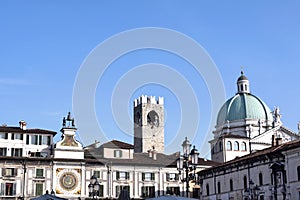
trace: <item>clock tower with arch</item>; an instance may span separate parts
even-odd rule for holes
[[[134,153],[144,153],[150,151],[155,151],[159,153],[164,153],[164,98],[159,96],[157,100],[155,96],[148,96],[143,95],[138,98],[134,100],[134,108],[133,112],[134,118]]]

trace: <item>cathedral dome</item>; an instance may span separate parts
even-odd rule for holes
[[[217,121],[217,126],[223,125],[225,123],[232,121],[246,119],[254,119],[266,121],[273,121],[273,117],[270,109],[261,99],[250,93],[249,83],[248,79],[244,76],[242,71],[240,78],[239,76],[238,81],[237,79],[238,92],[237,94],[225,102],[221,108],[218,114]]]

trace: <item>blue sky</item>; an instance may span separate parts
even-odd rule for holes
[[[75,82],[82,64],[91,51],[102,42],[119,33],[136,28],[153,27],[165,28],[177,31],[193,39],[204,48],[216,65],[223,80],[227,99],[236,93],[235,84],[240,72],[240,67],[244,66],[245,75],[250,79],[252,93],[260,97],[271,108],[279,105],[285,126],[295,131],[300,117],[299,90],[298,83],[299,71],[300,33],[299,24],[300,18],[298,1],[199,1],[171,1],[129,1],[125,2],[111,1],[0,1],[0,70],[1,111],[0,124],[17,125],[19,120],[24,119],[30,128],[35,127],[59,131],[61,127],[61,121],[68,111],[72,111],[72,97]],[[198,130],[194,135],[193,142],[203,153],[208,152],[207,146],[203,147],[203,137],[210,134],[209,126],[216,113],[211,113],[211,102],[209,90],[204,79],[183,59],[171,53],[153,49],[144,49],[123,55],[109,66],[101,78],[95,92],[95,112],[104,134],[110,139],[117,139],[132,143],[132,135],[125,134],[117,125],[111,110],[112,91],[122,77],[137,66],[149,63],[159,63],[171,67],[186,79],[197,96],[200,117]],[[167,118],[165,131],[167,143],[171,140],[179,129],[181,118],[180,103],[186,103],[177,98],[176,93],[167,87],[163,87],[158,84],[140,85],[137,90],[132,92],[130,101],[126,100],[129,116],[132,110],[132,100],[142,94],[164,96]],[[78,126],[79,139],[86,145],[94,140],[85,141],[86,134],[97,140],[98,133],[82,133]],[[121,103],[124,99],[115,99]],[[60,137],[59,133],[56,140]]]

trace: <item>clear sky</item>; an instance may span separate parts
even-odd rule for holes
[[[275,105],[280,107],[284,125],[297,132],[297,124],[300,119],[299,87],[300,17],[298,1],[184,1],[170,0],[170,1],[25,1],[0,1],[0,85],[1,105],[0,124],[15,126],[22,119],[28,123],[28,128],[42,128],[59,132],[63,118],[69,111],[73,112],[73,96],[74,86],[84,62],[92,50],[104,41],[122,32],[138,28],[155,27],[173,30],[190,38],[202,46],[215,64],[219,72],[211,71],[210,77],[222,77],[227,99],[236,93],[236,81],[240,73],[240,67],[244,66],[245,75],[249,78],[252,93],[258,96],[272,109]],[[176,134],[180,128],[185,105],[193,105],[181,98],[179,93],[171,87],[180,88],[181,80],[167,73],[162,75],[173,79],[167,84],[163,84],[146,72],[138,77],[156,80],[140,85],[134,85],[135,89],[126,94],[128,98],[112,93],[126,77],[130,76],[130,71],[151,63],[160,64],[178,73],[189,85],[197,100],[198,108],[193,107],[199,114],[198,127],[196,131],[186,130],[192,141],[201,151],[203,156],[210,151],[207,147],[207,136],[210,136],[216,113],[212,113],[211,84],[188,62],[179,55],[158,49],[146,48],[130,52],[115,59],[101,76],[95,90],[95,111],[102,133],[109,139],[116,139],[132,143],[132,135],[119,127],[112,109],[122,109],[123,105],[131,118],[133,99],[143,94],[165,97],[166,119],[166,145],[176,137],[183,141],[182,134]],[[78,139],[85,145],[101,139],[97,130],[83,133],[78,123]],[[180,146],[167,149],[168,152],[181,150]],[[114,52],[114,48],[107,48],[107,53]],[[181,46],[179,41],[174,40],[174,45]],[[103,55],[97,55],[101,63]],[[60,133],[57,134],[56,141],[60,138]],[[122,84],[125,89],[128,83]],[[131,38],[128,42],[136,42]],[[91,120],[87,116],[85,121]]]

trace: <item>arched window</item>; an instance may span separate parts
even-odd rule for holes
[[[221,185],[219,181],[217,184],[217,189],[219,195],[221,192]]]
[[[206,187],[206,195],[209,196],[210,195],[209,190],[209,184],[207,184]]]
[[[259,185],[262,186],[263,184],[263,174],[261,173],[259,173]]]
[[[239,150],[239,144],[236,140],[234,143],[234,150],[237,151]]]
[[[246,145],[245,141],[244,143],[243,141],[241,144],[241,151],[246,151],[247,150]]]
[[[228,150],[232,150],[232,143],[229,141],[227,141],[226,146],[227,151]]]
[[[298,181],[300,181],[300,166],[298,166],[297,169]]]
[[[219,145],[219,151],[222,151],[223,150],[222,143],[220,140]]]
[[[247,189],[247,178],[248,177],[244,176],[243,181],[244,185],[244,189]]]
[[[159,118],[158,114],[154,111],[153,110],[149,112],[147,116],[147,123],[153,127],[154,126],[159,126]]]
[[[230,179],[230,191],[233,191],[233,181],[234,180]]]

